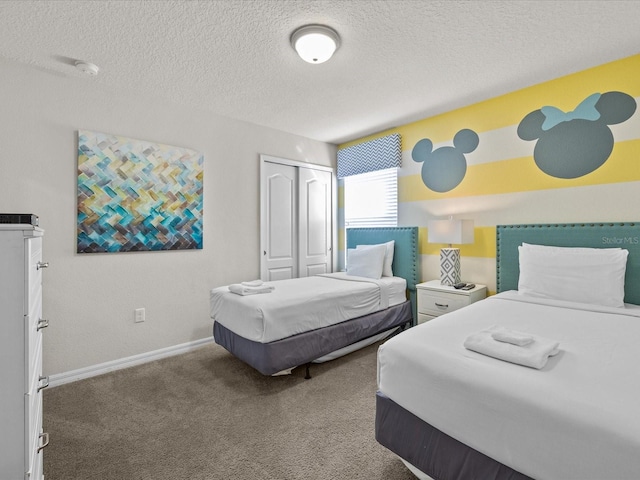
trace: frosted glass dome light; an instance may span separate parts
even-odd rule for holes
[[[308,25],[298,28],[291,36],[291,44],[301,58],[308,63],[317,64],[322,63],[330,59],[339,46],[339,36],[336,31],[326,26],[320,25]]]

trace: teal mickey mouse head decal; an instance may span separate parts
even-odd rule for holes
[[[446,192],[456,187],[463,179],[466,173],[467,165],[465,154],[474,151],[479,143],[479,137],[475,131],[468,129],[462,129],[453,138],[453,147],[447,146],[438,148],[434,152],[432,140],[426,138],[417,142],[412,151],[412,159],[417,162],[423,162],[422,171],[422,179],[425,185],[430,189],[437,192]]]
[[[581,102],[575,110],[565,113],[555,107],[547,106],[530,113],[522,119],[516,132],[520,138],[528,141],[537,139],[533,155],[536,165],[544,172],[554,177],[567,179],[580,177],[592,172],[605,163],[613,150],[614,138],[609,125],[621,123],[630,118],[636,110],[636,103],[634,98],[624,92],[608,92],[603,94],[594,93]]]

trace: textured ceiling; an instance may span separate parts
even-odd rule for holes
[[[123,1],[5,1],[0,1],[0,57],[59,75],[82,76],[72,65],[76,58],[99,65],[100,75],[85,80],[144,96],[161,97],[177,103],[327,142],[340,143],[483,100],[640,52],[640,1],[584,1],[322,0]],[[298,58],[288,42],[293,29],[309,23],[325,23],[338,31],[343,43],[333,59],[321,65],[309,65]]]

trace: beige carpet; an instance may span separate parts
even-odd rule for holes
[[[377,343],[364,349],[331,362],[312,366],[312,380],[304,380],[304,368],[298,368],[289,376],[266,378],[216,345],[209,345],[192,352],[46,390],[44,394],[44,430],[50,433],[50,444],[44,451],[45,480],[134,480],[255,479],[266,480],[325,479],[410,480],[415,479],[395,456],[375,441],[374,433]]]

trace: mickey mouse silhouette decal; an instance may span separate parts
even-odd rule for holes
[[[479,137],[475,131],[468,129],[464,129],[455,134],[453,141],[453,147],[445,146],[433,151],[433,144],[431,140],[426,138],[417,142],[412,151],[412,159],[417,162],[424,162],[422,168],[422,180],[427,187],[436,192],[446,192],[456,187],[463,179],[466,173],[467,163],[464,154],[474,151],[479,143]]]
[[[547,106],[530,113],[523,118],[518,126],[517,133],[520,138],[527,141],[538,139],[534,149],[534,161],[542,171],[554,177],[567,179],[580,177],[592,172],[604,164],[611,154],[615,142],[609,125],[621,123],[632,117],[636,109],[636,103],[633,97],[625,93],[612,91],[603,94],[594,93],[581,102],[574,111],[565,113],[555,107]]]

